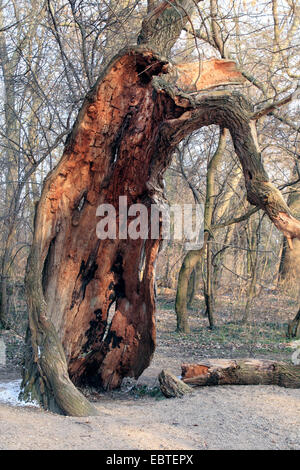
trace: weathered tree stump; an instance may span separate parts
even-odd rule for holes
[[[178,379],[175,375],[168,371],[162,370],[158,377],[161,391],[166,398],[171,398],[182,397],[193,392],[192,388],[184,383],[182,380]]]

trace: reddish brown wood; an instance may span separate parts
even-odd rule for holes
[[[190,91],[201,91],[223,85],[237,84],[236,85],[244,83],[245,79],[237,68],[236,64],[233,60],[217,59],[214,58],[198,62],[179,64],[176,67],[178,72],[177,85],[181,87],[183,90]]]
[[[153,157],[161,115],[165,110],[158,107],[149,76],[160,71],[163,65],[149,53],[139,56],[129,53],[114,61],[103,80],[99,81],[80,112],[75,128],[66,146],[62,160],[46,181],[38,213],[44,263],[43,276],[43,285],[48,317],[55,326],[63,345],[71,378],[77,384],[93,382],[106,388],[116,388],[125,374],[137,376],[148,366],[154,349],[155,339],[154,317],[153,266],[159,246],[159,240],[99,240],[96,234],[97,208],[100,203],[114,204],[118,215],[119,196],[127,196],[129,204],[141,202],[150,206],[152,200],[147,185],[152,168],[156,166]],[[116,300],[116,310],[107,332],[107,322],[110,306]],[[148,75],[140,76],[140,70],[149,66]],[[139,269],[144,258],[143,277],[139,279]]]
[[[197,364],[182,364],[182,381],[187,384],[196,386],[219,385],[277,385],[290,388],[300,388],[300,366],[277,361],[261,359],[243,358],[245,359],[209,359],[202,361]]]

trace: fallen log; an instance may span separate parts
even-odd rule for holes
[[[194,386],[233,385],[276,385],[288,388],[300,388],[300,365],[296,365],[283,362],[278,362],[270,360],[256,359],[214,359],[206,360],[197,364],[182,364],[182,381],[186,384]]]

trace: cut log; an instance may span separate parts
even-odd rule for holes
[[[283,362],[277,362],[269,360],[255,359],[214,359],[206,360],[197,364],[182,364],[182,378],[183,382],[189,385],[196,386],[228,385],[276,385],[288,388],[300,388],[300,365],[295,365]]]
[[[184,397],[184,395],[192,393],[192,388],[184,383],[182,380],[178,379],[175,375],[168,371],[162,370],[158,377],[160,385],[161,392],[168,398]]]

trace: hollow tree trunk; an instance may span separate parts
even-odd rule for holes
[[[263,208],[274,222],[290,237],[300,235],[300,224],[290,216],[289,211],[280,194],[270,183],[262,166],[251,120],[251,109],[242,95],[229,91],[200,93],[197,98],[182,92],[170,82],[156,76],[167,71],[167,62],[158,54],[171,48],[185,23],[183,13],[172,7],[172,2],[164,2],[150,12],[139,39],[142,45],[129,47],[118,54],[111,62],[86,98],[66,145],[62,159],[46,179],[35,216],[34,235],[26,272],[26,290],[29,314],[29,327],[22,387],[24,398],[34,397],[47,409],[80,416],[97,413],[95,409],[74,386],[89,384],[110,389],[118,387],[125,376],[138,377],[149,364],[155,347],[154,263],[160,244],[160,239],[126,239],[117,231],[115,239],[99,240],[96,234],[96,211],[99,204],[108,203],[116,208],[118,226],[118,196],[127,196],[129,204],[140,202],[147,206],[150,215],[150,203],[164,204],[162,176],[170,161],[175,146],[192,131],[206,125],[216,124],[229,129],[244,170],[249,201]],[[192,0],[182,0],[188,15],[194,4]],[[114,301],[116,306],[112,321],[108,322],[109,309]],[[170,26],[169,36],[161,25],[164,18]],[[152,33],[159,25],[161,34]]]
[[[130,50],[114,59],[85,101],[59,164],[46,180],[36,214],[34,238],[28,263],[26,281],[30,318],[30,342],[34,351],[28,354],[25,367],[35,378],[24,376],[24,396],[36,397],[51,409],[61,408],[69,415],[71,411],[58,399],[55,408],[51,402],[52,389],[57,386],[47,379],[41,388],[40,380],[48,376],[48,358],[51,352],[45,341],[51,334],[61,369],[77,385],[89,384],[110,389],[119,386],[125,375],[138,377],[149,364],[155,345],[154,310],[154,264],[160,240],[127,240],[122,238],[99,240],[96,233],[96,209],[100,203],[110,203],[118,209],[119,195],[127,196],[129,205],[135,202],[144,202],[149,208],[156,190],[157,176],[167,163],[156,150],[159,145],[158,130],[163,114],[169,111],[163,103],[159,106],[149,76],[140,72],[146,68],[154,74],[161,71],[164,62],[158,61],[154,53]],[[110,306],[115,300],[116,311],[109,327],[107,323]],[[171,103],[170,111],[177,115],[176,105]],[[61,355],[60,342],[66,357],[66,365]],[[151,184],[151,173],[155,174]]]

